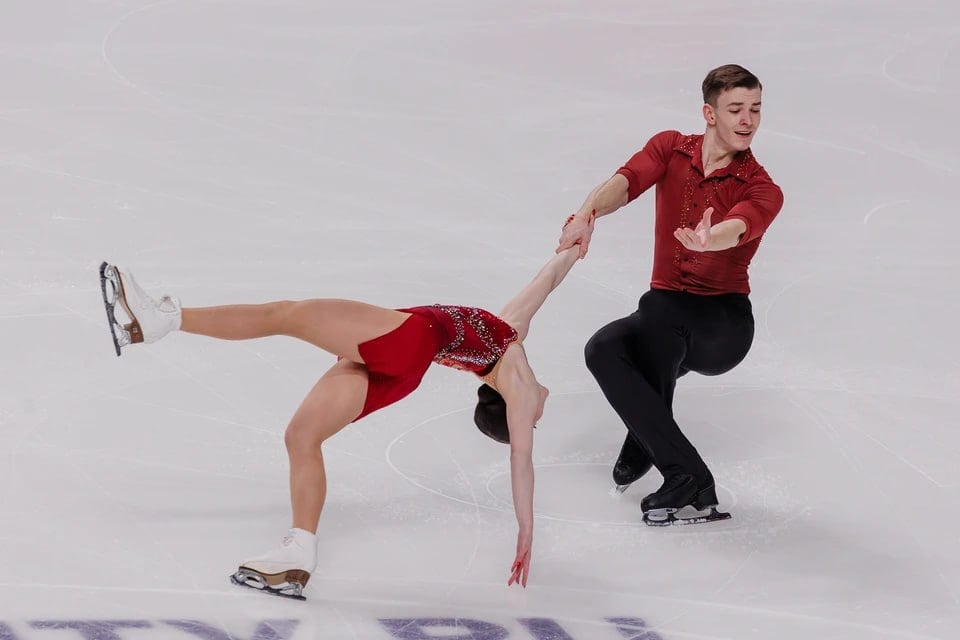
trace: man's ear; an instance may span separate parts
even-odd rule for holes
[[[704,119],[708,125],[716,125],[716,116],[714,108],[710,104],[706,103],[702,107],[703,115]]]

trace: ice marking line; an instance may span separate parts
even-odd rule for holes
[[[912,160],[937,171],[943,171],[953,175],[960,175],[960,169],[931,159],[930,157],[918,154],[897,146],[893,146],[873,140],[872,143],[887,152]]]
[[[0,119],[15,124],[24,125],[24,123],[10,119],[9,116],[24,115],[29,115],[33,116],[41,114],[85,113],[89,112],[93,113],[128,114],[136,114],[141,113],[143,109],[132,107],[124,107],[93,105],[71,105],[69,106],[41,106],[25,108],[12,108],[0,109]],[[29,126],[51,133],[57,133],[52,129],[42,128],[36,124],[30,122]]]
[[[762,545],[758,544],[752,548],[738,565],[718,587],[712,591],[713,595],[717,596],[725,590],[727,586],[733,583],[752,559],[760,552]],[[777,527],[765,529],[765,533],[771,538],[779,535],[786,530],[793,521],[801,517],[808,515],[808,511],[801,511],[797,510],[792,512],[788,517],[780,521]]]
[[[905,524],[902,528],[913,541],[916,547],[921,553],[925,552],[927,547],[920,541],[912,527]],[[939,568],[935,568],[936,573],[941,580],[943,586],[947,592],[955,602],[959,601],[957,595],[952,589],[944,574]],[[939,487],[943,488],[941,485],[905,460],[898,455],[894,453],[895,457],[899,458]],[[875,487],[880,493],[886,504],[894,504],[887,492],[880,487],[875,485]],[[808,408],[808,414],[817,414],[811,402]],[[876,440],[866,434],[854,427],[855,430],[872,440]],[[836,434],[836,430],[831,426],[831,430]],[[818,415],[814,415],[815,419],[820,420]],[[822,420],[823,424],[827,424],[826,420]],[[859,460],[852,460],[852,462],[859,462]],[[858,471],[861,471],[858,464]],[[862,475],[867,476],[864,472]],[[882,446],[882,443],[877,442]]]
[[[470,479],[451,451],[448,447],[447,451],[450,458],[457,470],[459,476],[468,488],[473,501],[474,511],[477,526],[474,529],[474,545],[463,571],[462,575],[467,575],[477,556],[479,547],[481,519],[479,502]]]
[[[939,488],[943,489],[945,486],[909,460],[877,438],[851,423],[848,428],[873,442],[906,466],[914,471]],[[807,405],[801,408],[807,409],[807,414],[811,416],[820,426],[828,427],[823,430],[829,433],[834,441],[838,440],[840,436],[839,432],[822,417],[809,401],[802,401]],[[845,454],[846,450],[843,445],[839,445],[841,449]],[[840,389],[851,393],[855,393],[854,391],[847,389]],[[793,387],[792,391],[796,392],[801,389]]]
[[[856,425],[856,421],[851,421],[847,428],[852,429],[878,446],[897,459],[906,466],[914,471],[940,489],[946,488],[946,486],[932,477],[921,468],[887,445],[885,443]]]
[[[507,472],[503,471],[499,471],[488,478],[485,484],[485,489],[487,494],[496,505],[506,505],[501,507],[504,511],[508,511],[507,507],[510,504],[494,493],[491,486],[494,481],[504,476]]]
[[[904,53],[903,47],[900,50],[893,53],[884,60],[881,66],[881,72],[884,77],[899,88],[910,92],[932,94],[936,94],[938,90],[934,87],[919,85],[912,85],[897,78],[889,71],[889,64],[896,58]]]
[[[415,486],[434,495],[466,505],[499,512],[509,512],[508,510],[481,505],[476,502],[472,502],[453,496],[451,496],[422,484],[400,470],[392,461],[392,451],[396,444],[400,442],[404,437],[419,428],[440,419],[459,413],[463,413],[467,409],[457,409],[433,416],[415,425],[398,435],[390,442],[385,450],[385,459],[389,467],[399,476]]]
[[[239,414],[244,414],[243,409],[236,403],[232,401],[216,389],[190,373],[187,369],[177,364],[167,357],[159,353],[155,350],[148,350],[149,355],[177,372],[184,378],[190,381],[199,389],[203,389],[207,391],[214,397],[222,401],[224,405],[234,410]],[[238,423],[234,423],[247,429],[264,433],[268,433],[279,438],[279,435],[273,431]],[[151,404],[140,400],[140,403],[148,406]],[[200,416],[211,420],[208,416]]]
[[[232,420],[211,415],[184,410],[169,406],[130,397],[114,393],[102,393],[102,397],[110,397],[146,407],[151,407],[168,411],[172,413],[204,420],[239,427],[251,431],[271,436],[279,439],[280,435],[276,431],[239,422]],[[218,398],[234,409],[238,408],[226,398],[220,395],[214,390],[207,387],[187,374],[187,377],[214,394]]]
[[[840,435],[832,423],[822,417],[820,413],[815,407],[812,401],[802,398],[800,394],[794,391],[788,401],[809,417],[826,438],[832,441],[837,449],[849,462],[851,467],[856,468],[859,473],[863,474],[863,470],[860,463],[860,458],[856,457],[843,442]]]
[[[337,455],[341,455],[354,458],[366,462],[375,462],[376,458],[364,454],[360,454],[346,449],[336,447],[329,444],[329,442],[324,442],[324,453],[334,453]],[[369,441],[368,437],[363,438]]]
[[[631,592],[548,585],[535,585],[527,588],[539,591],[580,593],[606,596],[639,597],[655,601],[674,603],[710,609],[734,611],[754,615],[766,615],[771,617],[834,625],[840,627],[872,631],[910,640],[942,640],[942,638],[882,626],[832,619],[828,617],[781,611],[754,606],[657,595],[638,592]],[[71,585],[42,583],[0,582],[0,588],[136,593],[176,594],[185,596],[206,595],[237,599],[261,596],[227,586],[222,590],[192,590],[167,588],[105,586],[82,584]],[[478,587],[505,588],[501,582],[480,582],[410,579],[391,579],[368,576],[361,578],[346,578],[324,577],[317,575],[317,583],[346,582],[353,584],[375,582],[403,586],[408,584],[443,585],[457,585]],[[377,598],[349,597],[338,595],[324,597],[325,603],[335,602],[440,607],[451,608],[457,606],[449,604],[439,605],[435,598],[421,601]],[[558,615],[553,612],[544,612],[543,616],[563,621],[608,627],[608,623],[591,618]],[[514,616],[516,609],[484,606],[471,603],[471,610]],[[651,631],[666,631],[657,626]],[[291,605],[300,606],[297,602]]]
[[[459,413],[467,412],[467,409],[457,409],[434,416],[414,425],[394,438],[385,449],[385,459],[387,463],[394,472],[409,483],[431,494],[465,505],[484,510],[503,513],[513,513],[513,509],[482,504],[477,501],[472,502],[443,492],[425,485],[400,470],[392,461],[392,451],[395,445],[412,432],[437,420]],[[612,521],[600,521],[584,519],[567,518],[543,514],[534,512],[535,520],[542,520],[573,524],[589,523],[601,526],[635,527],[639,528],[646,526],[638,519],[634,522]],[[721,528],[717,527],[716,531],[730,532],[730,527]],[[494,478],[504,475],[509,471],[502,471],[495,474]],[[540,465],[534,464],[534,469],[552,465]],[[600,464],[598,463],[575,463],[579,464]],[[498,498],[497,502],[504,502]]]
[[[22,164],[7,160],[0,161],[2,165],[75,178],[97,184],[103,184],[156,195],[180,199],[187,202],[193,202],[206,206],[220,208],[225,211],[229,211],[233,215],[237,215],[238,210],[220,205],[215,205],[208,202],[190,199],[174,194],[156,191],[134,186],[128,183],[118,183],[100,179]],[[91,135],[83,138],[70,138],[68,142],[57,147],[30,155],[37,156],[48,156],[61,153],[67,148],[81,146],[96,137]],[[219,188],[236,193],[242,193],[242,188],[228,184],[210,177],[203,177],[202,182],[206,184],[211,184]],[[246,198],[249,202],[274,207],[280,206],[276,201],[255,197]],[[30,127],[62,137],[62,132],[30,123]],[[62,216],[52,216],[53,219],[82,221],[87,219]],[[210,120],[189,112],[183,112],[199,119],[206,124],[210,124]],[[143,110],[125,109],[114,109],[109,111],[138,113]],[[248,217],[273,220],[273,218],[252,213],[248,213]],[[164,161],[163,167],[169,169],[176,166]],[[23,127],[23,123],[12,120],[8,121]],[[218,126],[223,126],[218,123],[214,122]]]
[[[67,464],[78,474],[86,478],[88,482],[98,489],[104,498],[113,503],[117,511],[129,511],[129,507],[125,505],[112,494],[105,486],[92,476],[89,472],[74,461],[67,459]],[[172,566],[176,568],[183,577],[187,584],[192,584],[195,592],[200,587],[195,573],[188,570],[168,548],[165,554]],[[126,518],[134,527],[142,531],[144,539],[152,540],[155,547],[162,548],[159,539],[151,533],[150,528],[143,525],[137,517]],[[127,542],[128,548],[132,550],[132,546]]]
[[[770,337],[771,342],[775,345],[777,349],[781,349],[779,342],[774,338],[771,330],[770,315],[773,308],[783,295],[803,282],[812,278],[818,274],[818,272],[810,272],[791,281],[782,287],[771,297],[767,303],[763,313],[763,327]]]
[[[74,313],[63,312],[48,312],[46,313],[18,314],[0,315],[0,319],[28,319],[44,317],[71,317],[77,314]]]
[[[185,473],[192,473],[209,477],[216,477],[247,481],[254,481],[265,482],[265,479],[239,473],[234,474],[208,469],[191,467],[142,458],[136,458],[122,454],[113,454],[98,450],[75,450],[73,451],[64,451],[61,455],[65,458],[81,458],[85,459],[94,458],[104,460],[117,460],[123,463],[138,467],[160,469]]]
[[[626,526],[633,527],[640,523],[640,518],[627,521],[600,521],[588,518],[566,518],[540,513],[536,513],[535,517],[545,520],[569,524],[587,524],[599,526]],[[612,465],[605,462],[560,462],[534,465],[535,470],[554,467],[581,466],[601,466],[608,469]],[[508,474],[510,471],[498,471],[488,479],[486,485],[487,492],[498,504],[506,502],[493,492],[491,486],[494,481]],[[717,483],[716,487],[730,494],[732,498],[729,508],[737,507],[738,501],[736,493],[722,484]],[[729,532],[733,530],[739,531],[743,527],[733,527],[728,525],[721,528],[717,527],[708,531]],[[616,487],[611,487],[608,495],[617,499],[621,499],[623,495],[616,491]],[[696,529],[692,529],[688,532],[693,533]],[[510,508],[503,511],[511,512]],[[684,530],[679,530],[678,535]]]
[[[0,165],[9,166],[45,174],[69,178],[98,185],[115,187],[145,194],[211,208],[235,214],[238,210],[233,208],[190,197],[183,196],[173,193],[160,191],[130,184],[86,176],[58,170],[41,167],[33,166],[17,162],[10,162],[2,161]]]
[[[754,606],[657,595],[640,592],[629,592],[538,584],[527,588],[535,591],[586,594],[601,596],[640,597],[650,600],[718,610],[734,611],[752,615],[759,614],[777,618],[829,624],[842,627],[885,633],[912,640],[943,640],[937,637],[922,635],[911,631],[893,630],[884,626],[837,620],[822,616],[782,611]],[[353,584],[375,582],[404,586],[408,584],[443,585],[455,585],[460,584],[477,587],[503,588],[503,583],[451,581],[447,580],[391,579],[370,576],[362,578],[323,578],[318,582],[348,582]],[[344,602],[386,604],[405,604],[413,606],[424,606],[419,601],[337,596],[329,599]],[[541,615],[560,621],[573,622],[609,628],[608,624],[595,619],[559,615],[554,612],[545,612]],[[503,608],[470,604],[471,610],[502,614],[513,616],[516,612],[515,608]],[[649,631],[667,631],[664,627],[656,626]],[[432,598],[427,604],[434,606],[439,604]],[[539,612],[533,611],[529,615],[534,615]]]
[[[466,411],[466,409],[458,409],[428,419],[414,426],[396,437],[388,446],[385,452],[385,456],[387,463],[395,473],[415,486],[434,495],[462,504],[484,510],[505,513],[513,513],[513,509],[487,505],[462,499],[424,485],[398,469],[391,459],[393,447],[405,436],[415,430],[435,420],[457,413]],[[637,526],[640,521],[633,523],[582,521],[539,514],[535,512],[534,517],[538,519],[571,523],[591,522],[593,524],[623,526]],[[501,476],[508,472],[500,472]],[[538,465],[534,465],[535,470]]]
[[[111,592],[132,593],[144,593],[194,595],[205,595],[244,598],[246,593],[239,590],[231,594],[226,587],[222,592],[213,590],[164,588],[109,586],[82,584],[73,584],[17,583],[0,583],[0,588],[7,587],[48,590],[48,589]]]
[[[791,134],[773,129],[764,128],[763,131],[767,134],[813,145],[820,146],[848,152],[863,156],[867,156],[868,152],[863,149],[842,145],[835,143],[802,136],[795,134]]]
[[[874,214],[880,210],[885,208],[902,204],[907,204],[911,202],[910,200],[898,200],[896,201],[888,202],[880,204],[874,207],[864,216],[863,223],[865,225],[869,223],[870,219]]]
[[[802,401],[798,398],[790,400],[813,419],[816,425],[836,443],[840,451],[856,470],[869,481],[868,474],[862,469],[861,460],[853,456],[840,441],[840,435],[835,428],[814,406],[811,401]],[[955,602],[960,601],[954,591],[950,588],[950,584],[941,570],[935,569],[944,587]],[[903,528],[921,553],[927,548],[922,544],[910,526],[904,526]],[[887,504],[892,503],[886,491],[881,488],[877,487]],[[936,480],[930,480],[936,484]]]
[[[360,640],[360,637],[354,625],[348,619],[338,607],[333,607],[333,610],[340,619],[343,625],[344,625],[348,628],[351,635],[354,639]]]
[[[287,369],[282,367],[275,361],[268,358],[257,348],[251,344],[247,344],[242,340],[237,346],[248,353],[252,355],[265,364],[279,373],[290,382],[297,383],[302,382],[299,378],[295,376]]]
[[[871,388],[856,388],[850,385],[845,386],[827,383],[819,384],[810,383],[794,384],[783,381],[777,383],[763,384],[719,385],[715,387],[708,384],[700,384],[692,382],[684,388],[698,390],[707,389],[718,392],[716,397],[724,397],[746,392],[767,390],[818,391],[837,392],[860,396],[880,396],[886,398],[897,396],[914,399],[932,399],[952,401],[956,399],[956,395],[949,393],[921,393],[899,388],[879,388],[875,385]],[[770,342],[776,346],[775,341],[771,339]]]
[[[238,137],[254,140],[263,146],[284,149],[302,154],[312,158],[325,158],[340,166],[349,166],[361,170],[367,169],[363,165],[346,161],[334,154],[319,154],[314,150],[278,142],[273,140],[266,144],[259,136],[251,136],[249,131],[228,125],[222,122],[203,115],[193,110],[175,105],[171,105],[161,96],[154,95],[129,79],[120,72],[112,62],[107,52],[108,42],[123,24],[134,15],[160,6],[174,3],[179,0],[162,0],[132,10],[119,18],[108,31],[101,42],[101,57],[109,72],[126,86],[136,90],[153,101],[166,110],[187,115],[207,124],[232,133]],[[344,110],[342,115],[350,115],[350,111]]]
[[[172,4],[178,0],[161,0],[134,9],[122,15],[110,28],[101,41],[100,52],[101,50],[101,58],[108,70],[123,84],[138,91],[143,94],[155,100],[156,98],[141,88],[135,83],[131,81],[118,70],[111,61],[107,51],[107,46],[109,41],[112,37],[127,20],[136,14],[167,4]]]

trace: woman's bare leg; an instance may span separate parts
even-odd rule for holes
[[[336,299],[313,299],[301,301],[283,301],[249,305],[235,305],[182,309],[181,331],[227,340],[243,340],[278,335],[290,336],[301,339],[329,352],[356,362],[363,362],[357,348],[359,344],[383,335],[399,327],[410,314],[359,302]]]
[[[348,360],[341,360],[320,379],[308,394],[289,423],[284,437],[290,464],[290,488],[293,522],[291,526],[315,533],[326,496],[326,480],[322,448],[323,443],[353,421],[362,411],[367,393],[367,372],[364,366]]]
[[[528,285],[506,305],[499,315],[505,321],[516,329],[522,341],[528,333],[531,319],[540,308],[548,296],[562,281],[566,276],[579,256],[579,247],[575,246],[554,256],[547,263]]]

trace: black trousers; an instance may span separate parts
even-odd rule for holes
[[[594,334],[585,347],[586,363],[609,402],[625,424],[631,435],[646,448],[658,470],[666,477],[678,473],[689,473],[701,482],[709,476],[708,468],[695,448],[683,434],[673,417],[672,404],[677,379],[690,371],[706,375],[718,375],[730,370],[744,359],[753,341],[754,323],[751,304],[746,294],[728,294],[712,296],[652,289],[640,298],[637,311],[605,326]]]

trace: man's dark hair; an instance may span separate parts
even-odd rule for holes
[[[480,431],[497,442],[509,444],[509,433],[506,412],[506,402],[500,393],[488,385],[483,383],[478,389],[478,402],[475,409],[474,422]]]
[[[757,77],[742,66],[734,64],[729,64],[715,68],[707,74],[702,84],[703,102],[716,108],[719,95],[725,91],[733,88],[762,89],[762,85]]]

